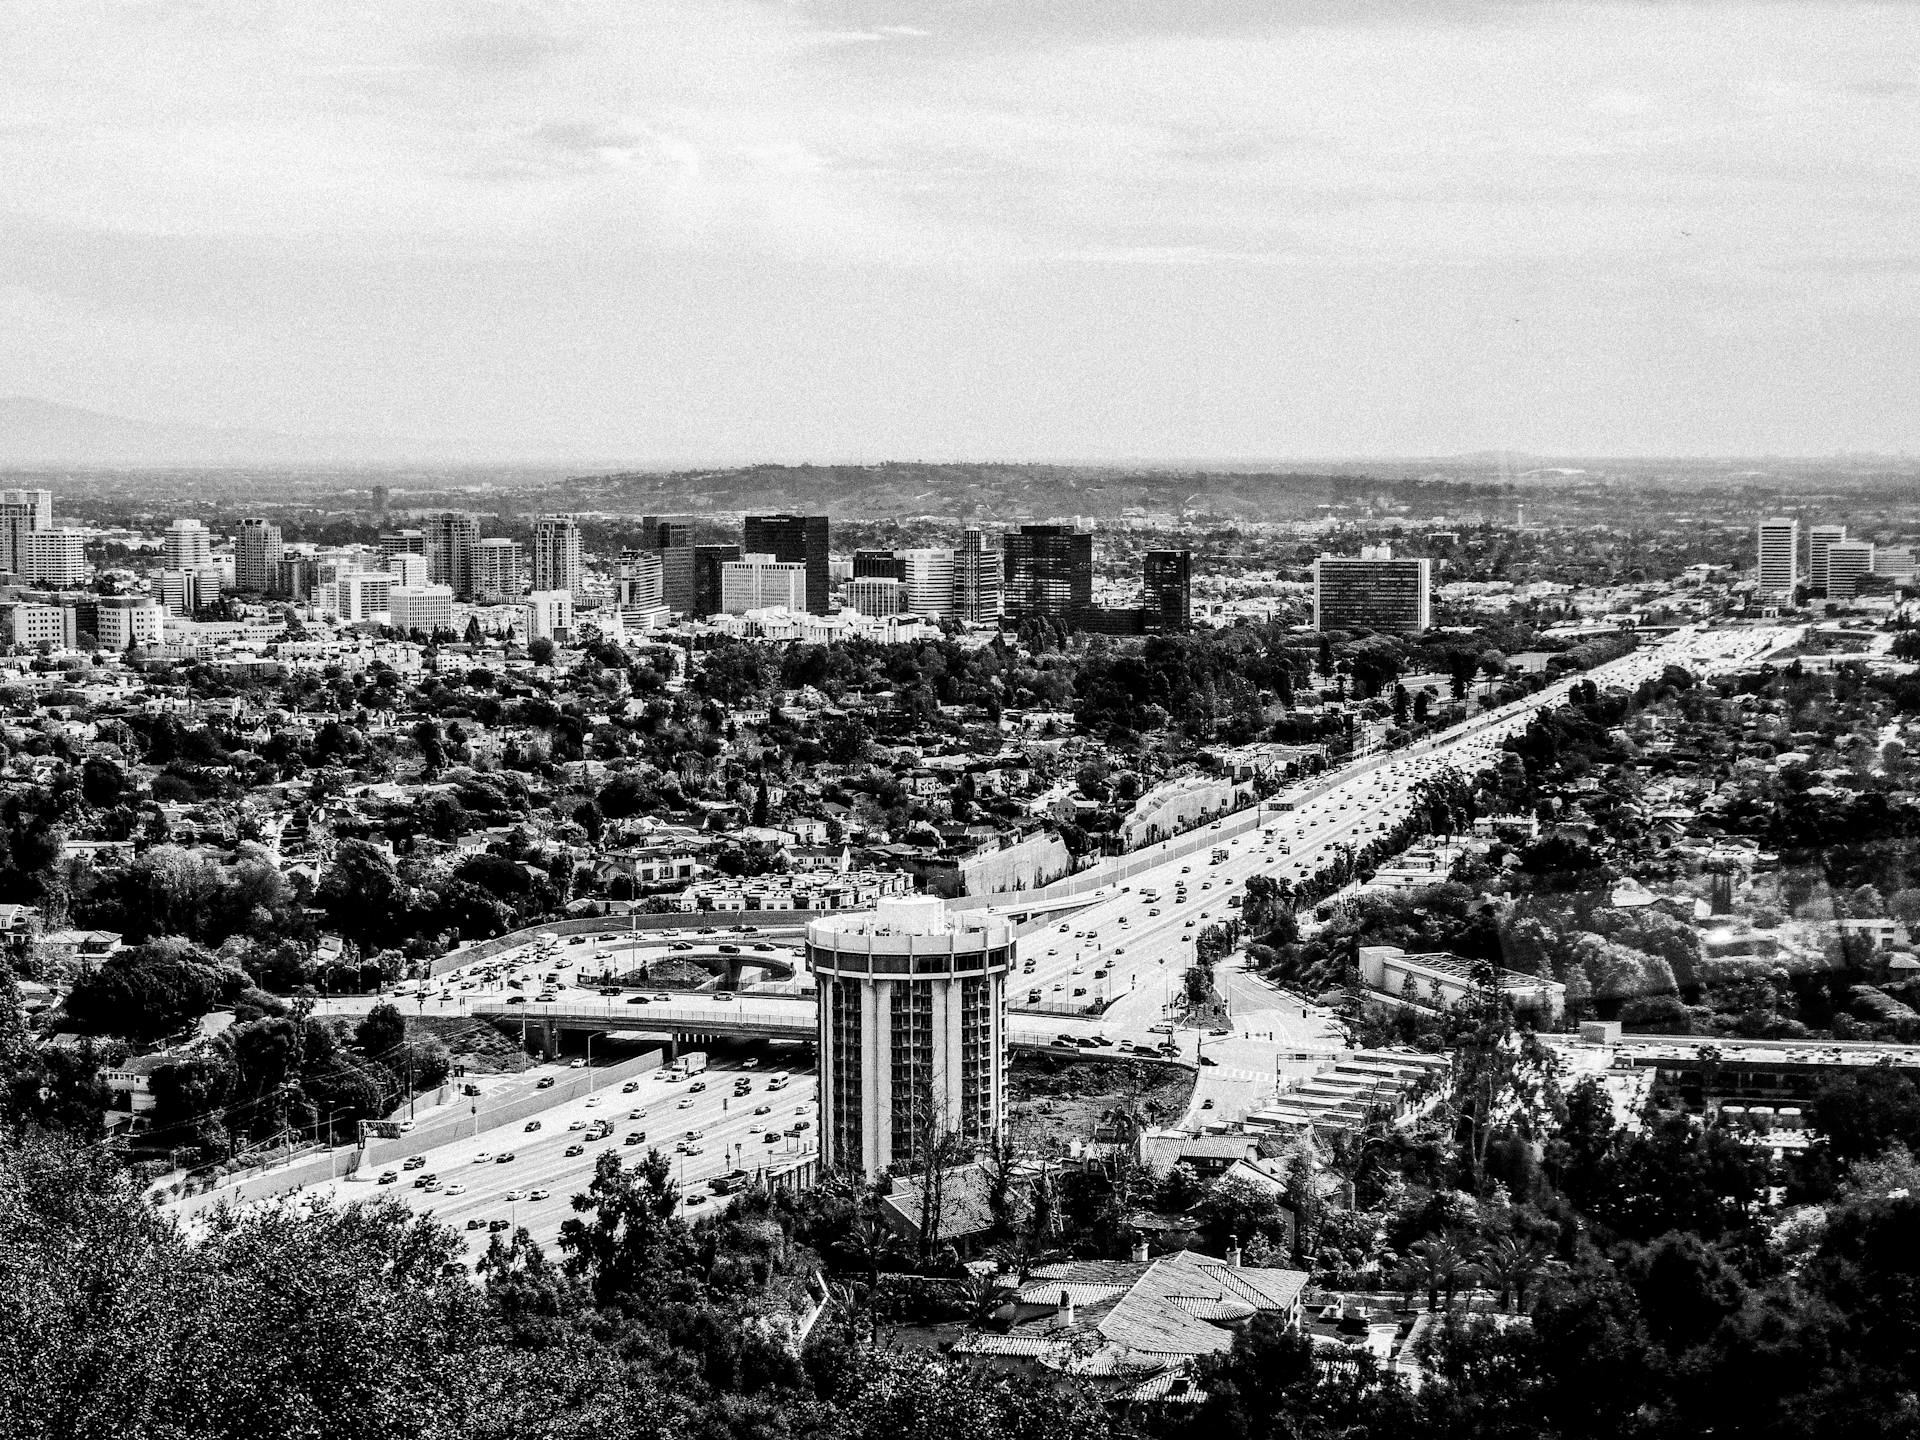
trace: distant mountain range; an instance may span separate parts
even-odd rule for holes
[[[481,457],[469,446],[403,437],[350,435],[303,435],[270,431],[150,422],[30,397],[0,398],[0,467],[61,466],[114,468],[191,466],[388,464],[415,461],[459,461]]]

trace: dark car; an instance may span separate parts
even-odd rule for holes
[[[541,1078],[536,1084],[536,1088],[541,1089],[552,1088],[556,1082],[556,1077],[549,1075]]]
[[[506,997],[505,1003],[509,1005],[523,1004],[527,1003],[527,997],[524,995],[513,995]]]
[[[495,1163],[500,1164],[510,1163],[516,1158],[514,1152],[510,1151],[505,1151],[496,1156]]]
[[[650,1003],[649,997],[642,995],[635,995],[628,998],[627,1003],[631,1005],[644,1005]]]

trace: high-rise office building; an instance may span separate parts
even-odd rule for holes
[[[1143,583],[1146,607],[1150,622],[1166,629],[1181,629],[1190,625],[1192,612],[1191,595],[1192,555],[1190,550],[1155,550],[1147,552],[1144,560]]]
[[[54,588],[82,585],[90,573],[85,554],[85,536],[80,530],[70,527],[32,530],[27,536],[26,561],[21,573],[29,582]]]
[[[541,517],[535,524],[532,545],[532,589],[537,592],[567,591],[577,608],[584,591],[584,567],[580,532],[577,520],[571,514]]]
[[[310,601],[316,594],[319,584],[320,565],[308,555],[284,556],[271,567],[269,593],[275,597],[301,602]]]
[[[954,590],[954,607],[957,618],[970,623],[983,623],[996,619],[1000,613],[1003,584],[1003,558],[1000,552],[987,548],[983,533],[975,527],[963,531],[962,544],[955,553]]]
[[[407,528],[380,533],[378,544],[383,559],[390,559],[397,554],[410,554],[425,557],[428,553],[428,543],[426,530]]]
[[[703,618],[720,612],[722,608],[724,567],[728,564],[740,560],[742,553],[739,546],[730,544],[702,544],[694,546],[694,600],[690,615]],[[668,605],[674,604],[670,597]]]
[[[169,570],[161,572],[160,593],[162,602],[169,613],[184,618],[191,618],[201,605],[211,600],[217,592],[217,587],[208,583],[203,591],[203,570]]]
[[[475,553],[475,593],[490,599],[516,597],[521,594],[524,587],[524,550],[518,541],[501,538],[489,538],[479,541]]]
[[[1874,546],[1867,541],[1842,539],[1831,542],[1826,555],[1827,569],[1825,592],[1827,598],[1839,602],[1850,602],[1857,598],[1860,580],[1872,572],[1874,565]]]
[[[806,565],[779,561],[770,555],[750,553],[721,567],[721,612],[740,616],[751,610],[779,607],[800,611],[807,610],[806,599],[809,577]]]
[[[273,564],[285,557],[280,527],[269,520],[257,518],[242,519],[234,540],[235,564],[235,589],[245,592],[267,593],[271,586]]]
[[[664,563],[661,551],[655,550],[626,551],[621,557],[616,600],[620,608],[654,608],[664,604]]]
[[[1034,615],[1071,619],[1092,604],[1092,536],[1066,525],[1021,525],[1003,537],[1004,577],[1003,605],[1007,614],[1019,619]]]
[[[1360,557],[1321,556],[1314,565],[1315,623],[1318,630],[1368,630],[1412,634],[1430,628],[1431,562],[1424,558],[1394,558],[1385,546],[1364,548]]]
[[[204,571],[212,567],[211,535],[204,524],[197,520],[183,518],[174,520],[162,537],[163,569],[179,571]]]
[[[691,522],[680,518],[648,515],[642,517],[641,526],[642,537],[638,548],[659,550],[686,547],[693,543],[693,527]]]
[[[1846,540],[1846,526],[1834,524],[1821,524],[1810,527],[1808,533],[1808,582],[1811,588],[1824,593],[1828,585],[1827,557],[1832,543]]]
[[[847,595],[848,605],[856,614],[872,617],[882,617],[902,614],[906,608],[905,586],[899,580],[879,575],[852,578],[848,583]]]
[[[1799,522],[1793,518],[1776,517],[1762,521],[1758,528],[1757,563],[1757,591],[1764,596],[1790,599],[1798,585]]]
[[[852,578],[857,580],[869,578],[902,581],[904,577],[904,567],[899,552],[888,550],[861,549],[854,552],[852,559]]]
[[[1007,1043],[1004,990],[1016,949],[1012,926],[992,914],[951,912],[939,897],[882,898],[874,912],[826,917],[808,924],[806,960],[817,981],[817,1044],[822,1165],[855,1169],[870,1177],[890,1168],[906,1169],[933,1156],[942,1143],[957,1139],[963,1147],[986,1147],[998,1137],[1004,1122]]]
[[[452,631],[454,592],[450,586],[438,584],[418,584],[406,583],[390,585],[387,596],[390,627],[400,635],[407,636],[417,631],[430,637],[437,631]]]
[[[901,578],[906,588],[906,608],[908,613],[930,618],[950,617],[955,612],[955,551],[942,548],[910,548],[896,552],[901,566]]]
[[[161,644],[164,638],[166,610],[148,596],[99,596],[93,602],[93,635],[103,650],[124,651],[132,647]]]
[[[429,564],[426,555],[414,553],[397,553],[387,557],[386,569],[398,585],[419,586],[429,584]]]
[[[343,573],[332,583],[332,607],[340,620],[351,623],[365,622],[388,611],[388,596],[396,580],[389,572],[362,572]]]
[[[467,601],[473,599],[477,583],[477,550],[480,542],[479,523],[470,515],[449,511],[430,517],[424,524],[429,584],[449,586],[458,600]]]
[[[822,616],[827,612],[830,588],[829,565],[829,522],[826,516],[781,514],[745,517],[742,551],[748,555],[769,555],[782,563],[803,565],[806,573],[804,610]]]
[[[52,495],[48,490],[0,489],[0,570],[24,577],[28,568],[30,537],[35,532],[50,529],[52,524]]]

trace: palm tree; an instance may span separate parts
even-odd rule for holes
[[[1524,1314],[1529,1291],[1554,1262],[1548,1248],[1538,1240],[1503,1233],[1491,1240],[1475,1256],[1474,1267],[1483,1282],[1497,1291],[1501,1309],[1516,1308]]]
[[[1438,1308],[1443,1292],[1447,1308],[1451,1309],[1462,1280],[1468,1277],[1470,1269],[1469,1257],[1463,1247],[1450,1235],[1425,1238],[1410,1247],[1407,1261],[1412,1281],[1426,1289],[1429,1308]]]

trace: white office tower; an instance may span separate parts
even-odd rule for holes
[[[937,896],[882,899],[874,912],[831,916],[808,924],[807,962],[816,979],[822,1167],[854,1167],[869,1176],[934,1160],[957,1164],[1000,1134],[1004,1114],[1007,1041],[1004,988],[1016,952],[1012,926],[991,914],[951,912]]]
[[[32,583],[53,588],[62,588],[84,584],[90,572],[85,558],[85,536],[79,529],[63,527],[57,529],[35,530],[27,534],[26,561],[21,573]]]
[[[190,619],[203,603],[217,593],[218,585],[211,585],[203,592],[203,575],[198,570],[169,570],[162,572],[160,587],[161,602],[170,614]]]
[[[28,566],[31,533],[52,528],[52,498],[49,490],[0,489],[0,571],[21,576],[25,576]]]
[[[388,557],[386,568],[397,586],[423,586],[429,583],[429,562],[425,556],[409,553],[397,553]]]
[[[164,570],[203,572],[212,569],[211,534],[203,523],[191,519],[175,519],[162,537],[163,565]]]
[[[493,598],[518,597],[524,589],[524,550],[518,541],[501,538],[480,539],[475,551],[475,589],[477,594]]]
[[[861,616],[880,617],[899,615],[906,610],[906,587],[897,579],[869,576],[850,579],[848,583],[847,598],[848,607]]]
[[[950,617],[955,611],[955,553],[952,549],[916,548],[896,551],[901,568],[901,578],[906,588],[906,609],[909,613],[931,618]]]
[[[544,516],[535,522],[532,545],[532,589],[536,592],[566,591],[576,605],[583,596],[584,571],[580,531],[574,516]]]
[[[535,589],[526,598],[527,639],[563,640],[570,637],[574,621],[574,609],[572,595],[564,590],[543,591]]]
[[[1799,524],[1796,519],[1777,517],[1762,521],[1758,529],[1757,590],[1763,596],[1790,598],[1798,583]]]
[[[387,602],[390,627],[404,637],[417,631],[429,637],[439,630],[451,630],[453,626],[454,589],[445,585],[399,583],[389,587]]]
[[[807,568],[804,564],[779,562],[771,554],[747,554],[741,560],[724,563],[721,567],[721,611],[726,614],[743,615],[752,610],[785,607],[797,613],[806,611]]]
[[[1827,555],[1833,543],[1846,540],[1846,529],[1844,525],[1822,524],[1810,527],[1808,534],[1808,581],[1811,588],[1824,592],[1828,584]]]
[[[97,639],[103,649],[116,651],[161,644],[164,638],[166,612],[161,605],[148,597],[128,596],[105,596],[97,601],[96,617]]]
[[[1872,572],[1874,564],[1874,547],[1870,542],[1844,539],[1832,542],[1827,553],[1826,598],[1841,602],[1850,602],[1857,597],[1860,579]]]
[[[341,575],[333,584],[334,610],[340,620],[351,623],[367,622],[387,612],[389,593],[394,584],[394,577],[388,572],[356,572]]]
[[[234,538],[235,587],[240,591],[266,593],[272,588],[275,566],[284,556],[282,533],[278,525],[264,519],[248,518],[242,520]]]

